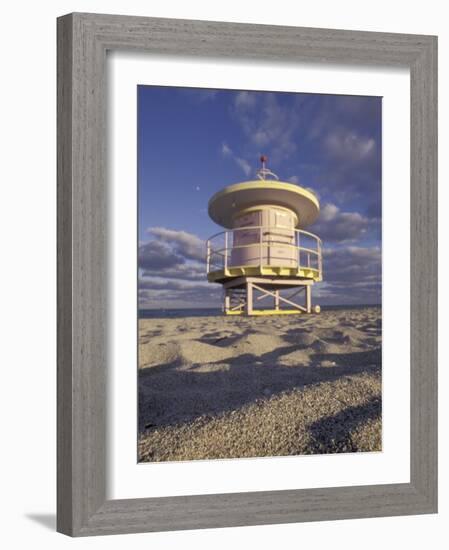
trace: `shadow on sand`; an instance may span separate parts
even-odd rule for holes
[[[380,374],[381,364],[381,348],[348,353],[316,353],[310,355],[307,366],[285,365],[281,358],[302,348],[296,344],[281,347],[271,352],[259,355],[244,353],[224,361],[185,365],[179,359],[169,363],[141,369],[139,373],[139,429],[141,433],[162,427],[189,422],[200,416],[214,416],[280,393],[284,391],[297,389],[308,385],[335,380],[350,375],[365,373]],[[340,425],[348,432],[348,428],[380,414],[380,401],[374,401],[362,406],[346,409],[340,413],[341,418],[325,418],[319,421],[315,432],[333,438]],[[329,446],[327,442],[316,438],[317,448]],[[223,345],[222,339],[217,336],[215,346]]]
[[[359,450],[359,445],[352,440],[352,433],[357,427],[365,425],[368,421],[377,419],[381,417],[381,399],[378,397],[373,397],[366,403],[362,405],[348,407],[334,415],[322,418],[310,425],[308,429],[311,439],[309,445],[309,452],[312,454],[318,454],[344,452],[355,452]]]

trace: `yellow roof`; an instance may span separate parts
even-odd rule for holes
[[[229,229],[233,227],[233,219],[236,213],[245,208],[262,205],[275,205],[288,208],[295,212],[299,220],[298,228],[303,228],[311,224],[317,219],[319,212],[319,202],[316,196],[310,191],[295,184],[271,180],[256,180],[231,185],[216,193],[209,201],[208,209],[209,215],[213,221],[222,226]]]

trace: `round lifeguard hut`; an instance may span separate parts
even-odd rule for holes
[[[320,312],[319,306],[312,307],[311,288],[314,283],[322,280],[322,242],[317,236],[303,229],[317,220],[319,212],[319,201],[314,193],[298,185],[279,181],[278,177],[266,167],[267,157],[261,156],[262,167],[257,173],[258,179],[230,185],[215,194],[209,201],[208,210],[210,218],[226,230],[211,237],[207,242],[207,281],[223,285],[224,295],[223,311],[228,315],[245,314],[250,315],[288,314]],[[266,298],[272,298],[273,308],[261,308],[256,305]],[[288,297],[280,291],[288,290]]]

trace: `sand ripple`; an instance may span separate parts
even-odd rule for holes
[[[220,317],[173,319],[141,320],[139,326],[139,456],[142,461],[179,460],[381,450],[381,309],[375,307],[324,312],[318,316],[255,318]]]

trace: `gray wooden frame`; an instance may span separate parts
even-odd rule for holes
[[[437,37],[428,36],[164,19],[77,13],[58,18],[58,444],[57,531],[74,536],[202,528],[430,513],[437,511]],[[106,500],[106,456],[107,296],[107,216],[105,63],[107,50],[132,50],[149,53],[335,63],[372,64],[409,67],[411,74],[411,458],[411,483],[364,486],[119,500]]]

